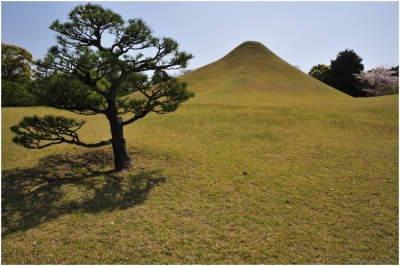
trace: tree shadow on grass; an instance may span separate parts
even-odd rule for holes
[[[145,201],[153,187],[166,181],[159,170],[132,172],[120,174],[102,170],[107,165],[112,165],[112,155],[104,151],[100,150],[76,155],[54,155],[41,159],[36,167],[25,169],[16,168],[2,172],[2,237],[14,232],[27,230],[66,214],[79,213],[96,213],[130,208]]]

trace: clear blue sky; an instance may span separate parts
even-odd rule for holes
[[[196,57],[190,61],[188,68],[195,69],[220,59],[243,42],[248,40],[259,41],[288,63],[299,66],[302,71],[307,72],[316,64],[330,64],[330,59],[335,59],[337,54],[347,48],[352,49],[362,58],[366,70],[388,63],[394,65],[399,65],[399,2],[393,2],[130,2],[99,2],[93,1],[122,15],[125,20],[132,18],[142,18],[153,30],[156,37],[171,37],[180,43],[181,50],[191,53]],[[55,33],[48,28],[54,20],[59,19],[63,22],[67,20],[67,15],[74,6],[88,2],[3,2],[1,4],[1,42],[20,46],[30,51],[35,59],[42,58],[49,47],[56,44]]]

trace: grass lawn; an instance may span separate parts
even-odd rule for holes
[[[62,145],[40,150],[28,150],[10,143],[12,136],[8,129],[26,114],[64,113],[50,108],[2,108],[2,264],[9,264],[210,264],[318,264],[398,263],[398,95],[365,99],[349,99],[340,103],[289,104],[272,102],[257,107],[249,102],[238,104],[202,103],[201,96],[183,105],[179,111],[169,115],[151,115],[126,129],[129,150],[135,165],[134,170],[122,175],[109,174],[113,166],[110,147],[98,150]],[[89,140],[102,140],[108,129],[103,117],[90,117],[83,130]]]
[[[77,115],[45,107],[23,108],[2,108],[2,264],[399,264],[398,225],[399,95],[357,99],[345,95],[317,82],[295,68],[287,71],[294,78],[289,80],[283,75],[262,76],[262,72],[234,62],[240,53],[236,52],[213,64],[185,75],[196,97],[183,104],[176,112],[166,115],[151,114],[124,129],[129,151],[135,166],[125,174],[112,174],[113,160],[110,147],[93,150],[64,144],[40,150],[28,150],[13,144],[10,128],[26,115],[63,114],[71,118]],[[105,117],[91,116],[81,131],[81,141],[96,142],[111,138]],[[267,52],[263,62],[277,59]],[[229,64],[234,65],[232,72],[224,71]],[[285,68],[278,60],[272,65]],[[249,64],[261,65],[253,58]],[[203,75],[210,77],[202,84]]]

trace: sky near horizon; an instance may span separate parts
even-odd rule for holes
[[[305,74],[316,64],[330,64],[330,60],[334,60],[339,52],[348,48],[354,50],[362,59],[366,71],[385,64],[399,65],[399,5],[398,1],[384,2],[213,2],[169,2],[97,1],[90,1],[120,14],[126,20],[133,18],[142,18],[153,31],[155,37],[170,37],[180,43],[180,49],[196,56],[189,62],[188,69],[196,69],[220,59],[242,43],[250,40],[260,42],[285,61],[299,67]],[[89,2],[37,2],[1,1],[1,42],[22,47],[32,53],[34,59],[43,58],[49,48],[56,44],[55,33],[48,28],[55,19],[66,22],[68,14],[75,6]]]

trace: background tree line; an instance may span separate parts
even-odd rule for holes
[[[31,67],[33,60],[31,53],[23,48],[17,46],[1,43],[1,86],[2,92],[1,102],[2,106],[28,106],[37,105],[38,103],[37,97],[32,94],[31,88],[34,72]]]
[[[78,104],[83,104],[90,89],[79,81],[77,77],[61,73],[40,67],[36,65],[36,69],[31,68],[35,63],[30,52],[23,48],[13,45],[2,43],[1,50],[1,64],[2,68],[1,77],[1,107],[34,106],[47,106],[62,105],[61,101],[73,101]],[[132,86],[128,84],[121,84],[117,92],[118,97],[125,96],[133,92]],[[154,77],[153,83],[157,79],[164,81],[171,77],[165,71],[158,71]],[[180,76],[192,71],[189,69],[182,69],[170,78]],[[105,78],[111,82],[118,77],[114,74],[110,74]],[[73,86],[77,90],[70,90]]]
[[[363,59],[352,50],[348,49],[344,51],[339,52],[335,60],[331,60],[330,65],[320,64],[313,66],[308,73],[309,75],[334,88],[354,97],[366,97],[384,95],[395,94],[399,94],[399,83],[398,79],[399,73],[399,66],[393,66],[385,65],[377,67],[368,71],[364,71]]]

